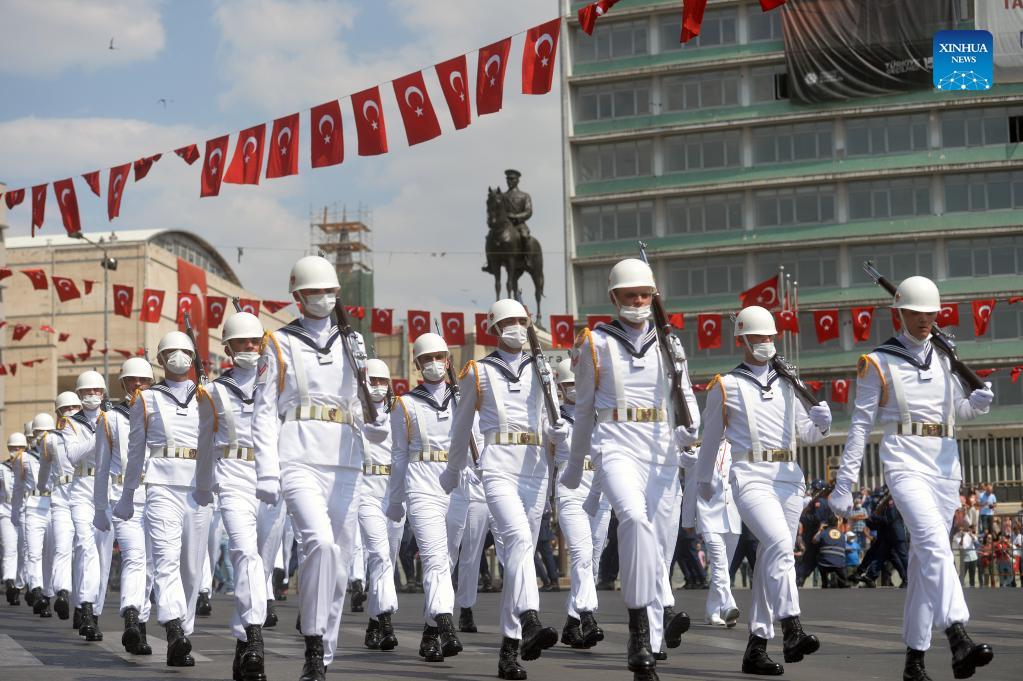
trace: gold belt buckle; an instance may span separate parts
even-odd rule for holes
[[[327,420],[332,422],[336,422],[338,410],[337,407],[330,407],[327,411]]]
[[[525,432],[522,432],[515,434],[515,443],[522,445],[528,445],[530,442],[529,433]]]
[[[936,436],[940,437],[942,434],[942,424],[932,423],[923,423],[921,430],[923,435],[928,436]]]
[[[636,421],[641,422],[653,422],[656,416],[654,408],[636,408]]]
[[[787,460],[788,451],[782,450],[773,450],[771,453],[771,462],[783,462]]]
[[[196,458],[197,453],[197,449],[181,449],[182,454],[181,458],[192,460]]]

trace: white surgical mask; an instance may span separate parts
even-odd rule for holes
[[[422,367],[421,370],[424,379],[430,382],[442,381],[446,373],[445,361],[436,360],[425,363]]]
[[[773,341],[751,344],[749,347],[754,358],[759,361],[766,362],[773,358],[776,354],[776,349]]]
[[[386,397],[388,388],[384,385],[371,385],[368,391],[373,402],[383,402]]]
[[[177,374],[184,374],[191,368],[192,362],[192,358],[190,354],[180,350],[174,350],[165,359],[165,367],[171,372]]]
[[[565,399],[568,402],[574,403],[576,398],[576,388],[573,386],[563,386],[562,389]]]
[[[304,309],[309,315],[320,318],[328,317],[334,309],[336,302],[336,296],[332,293],[321,293],[317,294],[302,295],[302,305]]]
[[[501,330],[500,339],[504,345],[515,350],[521,349],[525,343],[527,338],[526,328],[522,325],[516,324],[508,326]]]
[[[235,366],[241,369],[253,369],[257,364],[260,356],[258,352],[239,352],[234,354],[232,359]]]
[[[647,321],[651,316],[651,306],[648,305],[644,306],[620,306],[619,311],[620,317],[627,322],[634,323],[639,323]]]
[[[102,396],[94,395],[87,395],[81,399],[84,409],[91,411],[99,408],[102,402]]]

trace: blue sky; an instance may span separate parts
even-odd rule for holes
[[[431,67],[435,63],[556,17],[557,1],[414,0],[226,0],[222,2],[129,0],[87,2],[0,0],[0,87],[0,179],[13,188],[74,176],[86,232],[106,229],[106,168],[141,156],[204,140],[302,110],[300,175],[262,181],[258,187],[225,185],[219,198],[198,199],[200,163],[190,167],[173,155],[165,156],[142,182],[127,187],[115,229],[168,227],[194,230],[221,248],[229,262],[236,263],[235,245],[248,247],[237,270],[245,285],[265,297],[283,297],[289,265],[308,246],[308,213],[330,204],[365,205],[373,211],[377,304],[382,307],[472,311],[485,308],[493,297],[493,280],[479,272],[485,229],[484,202],[487,186],[503,183],[503,170],[510,165],[523,171],[522,187],[533,194],[536,216],[530,225],[546,247],[547,295],[545,312],[560,312],[564,304],[559,90],[538,98],[519,95],[521,36],[512,42],[503,112],[475,120],[467,130],[454,131]],[[358,158],[349,102],[343,98],[346,158],[342,166],[313,171],[309,168],[306,108],[422,68],[442,126],[443,136],[409,150],[389,85],[382,88],[391,152],[383,157]],[[27,201],[8,215],[9,235],[28,234],[30,218]],[[103,198],[92,196],[79,174],[102,168]],[[62,233],[59,214],[51,194],[42,235]],[[420,252],[446,252],[444,257],[421,257]],[[469,54],[470,79],[475,70],[475,54]]]

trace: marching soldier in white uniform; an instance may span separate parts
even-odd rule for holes
[[[46,438],[53,434],[56,429],[53,417],[46,413],[40,413],[33,420],[33,429],[38,443],[36,448],[17,453],[12,460],[15,484],[12,496],[12,522],[21,529],[24,552],[23,560],[26,586],[28,590],[25,601],[33,607],[33,612],[45,618],[52,616],[49,597],[43,591],[52,593],[52,567],[44,555],[45,544],[50,543],[47,538],[50,533],[50,493],[45,484],[40,486],[40,451]]]
[[[165,372],[165,379],[136,394],[131,406],[127,463],[121,496],[114,508],[113,516],[122,520],[130,520],[135,514],[135,493],[145,477],[145,525],[149,533],[153,556],[157,619],[166,629],[168,666],[194,666],[189,635],[193,632],[196,601],[202,578],[202,563],[205,558],[210,510],[197,505],[190,495],[194,482],[198,427],[196,384],[188,378],[194,361],[200,361],[188,336],[177,330],[166,334],[158,344],[158,360]]]
[[[454,595],[451,575],[447,533],[448,495],[438,480],[447,463],[453,431],[454,414],[453,393],[446,380],[450,354],[446,342],[436,333],[423,333],[413,343],[413,361],[422,374],[424,382],[396,400],[391,420],[393,467],[389,482],[389,519],[396,521],[402,517],[402,501],[407,501],[409,518],[415,535],[423,568],[424,606],[425,623],[419,653],[428,662],[440,662],[461,652],[462,646],[453,623]]]
[[[481,558],[488,532],[494,530],[478,467],[475,463],[462,469],[462,476],[457,488],[452,491],[447,525],[448,547],[451,569],[457,571],[457,582],[455,592],[455,603],[459,610],[458,630],[465,633],[474,633],[478,632],[472,609],[477,601]],[[500,560],[500,540],[495,533],[495,546]]]
[[[234,366],[209,384],[198,388],[199,432],[195,488],[191,496],[200,506],[207,507],[213,502],[216,490],[221,515],[228,537],[229,558],[234,569],[234,587],[235,609],[231,619],[232,632],[236,640],[233,668],[234,678],[244,681],[265,681],[262,627],[267,617],[269,597],[267,591],[268,568],[258,550],[277,517],[276,508],[265,505],[255,497],[256,477],[251,431],[256,370],[264,329],[258,318],[251,313],[239,312],[230,316],[224,324],[222,340]]]
[[[392,473],[392,454],[390,421],[392,396],[390,370],[381,359],[369,359],[366,364],[370,395],[377,409],[378,419],[376,423],[364,425],[366,449],[359,503],[359,521],[367,562],[367,584],[368,606],[370,615],[365,637],[366,648],[388,651],[396,648],[397,640],[390,617],[398,608],[394,577],[394,565],[404,529],[404,522],[390,520],[386,515],[389,504],[389,477]]]
[[[131,357],[123,363],[120,372],[120,382],[125,398],[101,414],[97,423],[96,452],[96,481],[111,480],[109,485],[98,484],[94,486],[93,502],[95,510],[93,524],[99,530],[114,532],[120,551],[120,594],[119,613],[125,622],[121,642],[127,652],[138,655],[152,655],[152,649],[147,640],[146,625],[149,619],[151,608],[150,595],[153,589],[153,573],[152,554],[144,519],[146,502],[141,496],[134,499],[135,511],[129,520],[111,519],[109,505],[111,497],[117,499],[121,498],[126,467],[130,424],[130,408],[137,391],[149,389],[154,380],[152,365],[143,357]]]
[[[364,420],[358,394],[360,376],[345,353],[344,343],[353,342],[352,354],[364,352],[360,335],[346,341],[330,319],[340,287],[334,267],[321,256],[306,256],[292,267],[289,289],[303,311],[303,317],[266,336],[257,373],[253,425],[258,499],[275,506],[282,493],[302,548],[303,557],[299,574],[301,631],[305,639],[305,661],[301,681],[322,681],[336,646],[357,522],[358,494],[363,463],[362,424]]]
[[[902,319],[903,332],[859,359],[854,412],[835,488],[828,501],[835,513],[844,517],[852,506],[851,485],[858,481],[861,462],[870,431],[878,421],[885,431],[879,447],[886,483],[910,534],[909,573],[904,613],[903,637],[907,647],[904,675],[906,681],[928,681],[923,655],[930,646],[932,626],[944,630],[951,647],[954,678],[968,678],[994,658],[990,645],[973,643],[965,629],[969,614],[949,543],[950,526],[959,503],[959,491],[962,475],[955,433],[955,420],[969,420],[988,411],[994,396],[989,388],[974,389],[967,395],[961,382],[952,374],[948,358],[935,350],[930,338],[935,319],[942,306],[937,286],[926,277],[913,276],[900,283],[892,303]]]
[[[656,679],[654,651],[660,651],[662,642],[669,648],[677,647],[690,623],[687,613],[675,613],[667,568],[676,540],[679,509],[679,449],[695,443],[699,424],[697,406],[686,370],[681,387],[694,422],[690,428],[669,423],[670,388],[651,318],[651,301],[657,288],[650,267],[639,259],[624,259],[611,269],[608,288],[609,298],[618,309],[618,321],[597,326],[592,333],[585,328],[576,343],[576,409],[570,456],[560,481],[568,490],[580,486],[586,455],[596,454],[597,475],[595,483],[602,488],[617,516],[623,597],[629,612],[628,666],[637,678]]]
[[[759,541],[750,615],[750,635],[742,666],[744,674],[781,675],[784,667],[769,658],[765,647],[774,634],[773,619],[779,618],[783,626],[785,662],[795,663],[819,649],[818,637],[803,633],[795,578],[794,545],[805,492],[804,476],[796,458],[797,440],[811,445],[827,436],[831,422],[830,408],[823,402],[807,411],[790,382],[782,378],[770,364],[776,353],[773,340],[777,333],[773,315],[763,307],[749,306],[740,311],[735,320],[735,336],[743,339],[745,361],[727,374],[716,376],[708,387],[708,397],[703,416],[704,432],[696,470],[698,494],[706,501],[713,499],[717,489],[714,484],[722,440],[727,438],[733,457],[728,478],[733,499],[743,520]]]
[[[541,517],[547,499],[549,464],[542,437],[556,444],[567,439],[567,424],[562,421],[548,423],[542,382],[536,377],[535,359],[521,350],[527,341],[528,314],[518,301],[503,299],[492,304],[487,316],[488,331],[499,337],[498,349],[480,361],[470,361],[460,375],[460,401],[455,411],[448,464],[439,481],[449,494],[460,482],[462,471],[469,463],[469,442],[477,412],[484,441],[480,464],[483,485],[496,532],[502,539],[505,570],[500,618],[503,638],[498,667],[499,679],[526,679],[526,670],[517,661],[521,646],[522,660],[534,660],[559,640],[556,629],[543,626],[539,618],[539,596],[533,559],[536,548]]]
[[[6,449],[0,453],[0,543],[2,550],[0,557],[0,577],[3,581],[8,603],[13,606],[20,604],[20,593],[16,585],[18,578],[17,574],[18,562],[18,533],[11,519],[12,509],[11,502],[15,484],[15,480],[12,461],[15,457],[20,458],[28,448],[28,440],[22,432],[15,432],[9,436]]]

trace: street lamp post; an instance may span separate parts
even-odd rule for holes
[[[117,259],[109,256],[107,250],[102,244],[102,237],[100,243],[93,242],[80,231],[69,235],[73,238],[83,240],[101,251],[103,256],[100,264],[103,269],[103,327],[104,357],[103,369],[104,379],[109,389],[110,384],[109,363],[109,272],[117,269],[118,263]]]

